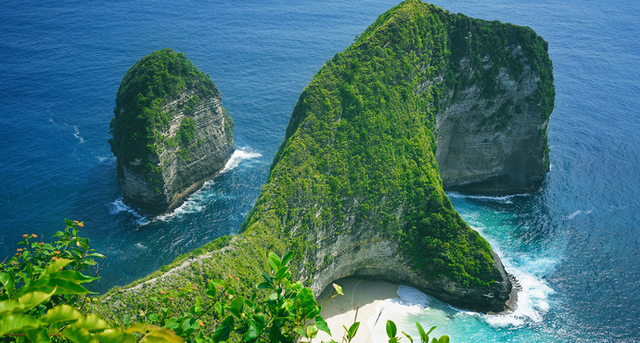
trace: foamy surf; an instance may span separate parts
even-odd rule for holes
[[[214,183],[215,178],[205,182],[202,188],[195,192],[185,200],[183,204],[170,213],[156,217],[156,220],[169,221],[175,218],[180,218],[186,214],[199,213],[206,209],[208,203],[210,203],[212,199],[221,199],[229,195],[227,195],[212,191],[211,187]],[[263,155],[247,147],[241,147],[243,148],[236,149],[219,174],[222,174],[228,172],[239,166],[242,162],[246,160],[258,158]]]
[[[231,157],[227,162],[224,168],[219,173],[224,173],[234,169],[244,160],[257,158],[263,155],[248,147],[244,147],[235,150]]]
[[[485,201],[499,202],[502,203],[509,204],[513,203],[513,199],[516,197],[525,197],[530,195],[528,194],[517,194],[501,196],[474,195],[461,194],[457,192],[446,192],[446,195],[450,198],[456,198],[471,199]]]
[[[136,218],[136,223],[140,226],[146,225],[150,223],[149,219],[144,216],[140,214],[132,208],[123,203],[123,198],[119,198],[109,204],[110,208],[109,213],[113,215],[123,212],[128,212]]]

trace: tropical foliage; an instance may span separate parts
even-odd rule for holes
[[[211,342],[311,342],[321,330],[331,335],[329,327],[320,314],[322,307],[317,304],[311,290],[298,281],[292,281],[288,264],[294,254],[290,252],[281,257],[273,253],[268,254],[270,273],[261,272],[263,281],[255,286],[250,296],[238,292],[239,278],[229,275],[224,279],[208,280],[204,298],[197,293],[198,287],[188,283],[182,287],[157,290],[157,295],[149,297],[140,307],[134,321],[129,314],[109,323],[101,316],[91,312],[97,299],[87,297],[90,292],[82,284],[93,282],[99,278],[84,275],[81,271],[88,271],[96,265],[94,258],[105,258],[89,248],[89,239],[79,237],[77,227],[82,227],[84,223],[68,221],[65,231],[56,233],[57,240],[51,243],[33,242],[36,234],[25,235],[17,254],[1,265],[0,282],[0,341],[61,342]],[[350,328],[346,328],[343,341],[350,342],[356,334],[359,323],[354,323]],[[391,342],[397,342],[395,323],[387,322],[387,332]],[[417,322],[421,342],[428,342],[428,334],[436,328],[434,326],[427,334]],[[341,287],[334,284],[336,292],[331,299],[342,293]],[[177,304],[190,306],[187,311],[181,311]],[[444,336],[435,342],[448,342],[448,337]],[[402,332],[412,342],[411,336]]]

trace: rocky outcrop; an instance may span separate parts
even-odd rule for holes
[[[208,76],[197,70],[185,56],[167,49],[153,53],[139,61],[127,72],[120,86],[116,100],[115,116],[111,125],[113,138],[110,142],[118,161],[118,174],[125,198],[149,213],[156,214],[170,211],[180,204],[185,196],[201,187],[204,182],[222,169],[234,150],[232,135],[233,123],[222,106],[220,93]]]
[[[445,190],[456,190],[468,193],[497,194],[509,194],[535,191],[539,188],[545,175],[549,170],[547,138],[549,118],[542,107],[542,102],[538,100],[541,84],[541,80],[538,69],[523,53],[522,46],[506,46],[506,53],[521,63],[521,72],[516,76],[508,67],[500,67],[495,78],[499,92],[491,96],[484,95],[482,87],[475,84],[448,94],[456,100],[446,102],[446,107],[436,115],[437,149],[436,157]],[[457,77],[471,79],[478,73],[478,69],[483,71],[491,67],[494,63],[487,54],[479,66],[472,66],[470,56],[465,56],[453,63],[460,63],[460,71]]]

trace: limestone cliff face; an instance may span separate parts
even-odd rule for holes
[[[232,138],[233,123],[222,106],[220,93],[208,77],[197,70],[183,55],[167,50],[163,50],[145,57],[129,70],[120,87],[116,101],[115,117],[112,122],[113,139],[111,144],[118,161],[118,174],[125,198],[150,213],[160,213],[170,211],[178,205],[186,195],[196,190],[209,178],[222,169],[234,150]],[[169,85],[144,82],[156,78],[166,78]]]
[[[484,96],[482,86],[475,84],[449,93],[449,98],[455,96],[455,100],[445,101],[446,107],[436,115],[437,149],[436,157],[445,190],[457,190],[469,193],[496,194],[510,194],[534,191],[538,189],[549,167],[548,161],[547,136],[549,120],[537,98],[540,91],[541,83],[540,75],[523,53],[521,46],[507,46],[505,53],[512,55],[521,66],[521,72],[517,76],[506,67],[500,67],[495,78],[499,92],[491,96]],[[477,69],[486,70],[494,63],[487,54],[479,66],[473,67],[469,56],[464,56],[460,59],[452,62],[460,64],[460,71],[457,77],[471,79],[478,73]]]

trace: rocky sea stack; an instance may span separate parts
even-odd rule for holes
[[[170,211],[182,202],[184,197],[201,187],[204,182],[223,168],[233,152],[234,146],[232,133],[233,122],[222,105],[220,93],[209,77],[200,71],[181,53],[177,53],[170,49],[164,49],[152,53],[138,61],[125,75],[118,89],[114,114],[110,127],[113,137],[110,141],[111,149],[117,159],[117,173],[126,199],[152,215]]]
[[[335,280],[351,275],[413,286],[455,306],[485,312],[499,312],[512,308],[515,286],[488,242],[462,220],[444,192],[444,187],[501,193],[534,190],[548,169],[547,129],[555,95],[551,63],[547,53],[547,43],[530,28],[470,18],[461,14],[453,14],[418,0],[407,0],[380,16],[350,47],[327,61],[300,95],[286,131],[286,136],[274,158],[269,178],[237,236],[218,239],[189,255],[196,260],[178,260],[183,266],[153,280],[165,287],[235,274],[246,283],[247,290],[260,281],[260,273],[269,269],[267,253],[293,251],[292,271],[317,294]],[[113,310],[123,312],[130,309],[116,306]],[[112,294],[111,302],[123,296]]]

